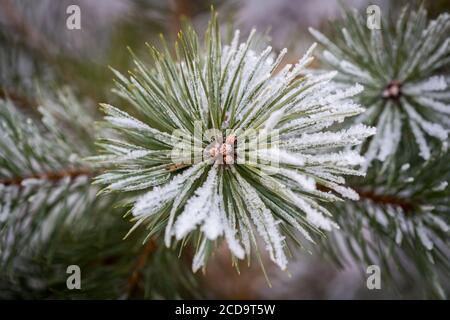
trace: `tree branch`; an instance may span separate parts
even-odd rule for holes
[[[361,198],[370,200],[376,203],[383,205],[389,205],[398,206],[402,208],[405,213],[413,211],[413,210],[417,205],[411,201],[407,199],[402,198],[391,195],[385,195],[377,194],[372,191],[360,191],[356,190],[360,196]]]
[[[157,246],[156,242],[152,238],[147,243],[143,249],[142,253],[138,257],[137,262],[132,270],[131,275],[128,279],[128,296],[132,295],[138,288],[142,275],[141,271],[145,266],[149,258],[151,253],[152,253],[156,250]]]
[[[352,187],[353,190],[358,193],[361,199],[370,200],[380,205],[391,205],[401,207],[405,213],[412,212],[414,208],[416,208],[418,204],[417,202],[414,202],[407,199],[398,197],[394,195],[388,195],[378,194],[373,191],[368,191],[358,190],[358,188]],[[332,191],[331,189],[322,185],[317,184],[316,188],[320,191],[327,192]]]

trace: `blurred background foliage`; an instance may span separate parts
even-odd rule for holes
[[[247,34],[253,26],[260,32],[266,32],[276,50],[289,49],[288,62],[296,60],[313,41],[307,30],[309,26],[320,29],[325,27],[329,19],[340,19],[343,5],[364,10],[370,4],[378,4],[384,13],[394,15],[404,1],[328,0],[239,0],[213,1],[191,0],[37,0],[0,0],[0,97],[8,98],[28,117],[39,123],[40,117],[37,106],[42,103],[42,92],[55,92],[63,86],[69,86],[81,104],[99,120],[98,103],[103,102],[114,104],[118,98],[110,92],[113,77],[108,65],[124,73],[132,65],[128,47],[138,56],[145,59],[146,42],[158,46],[160,33],[170,42],[174,41],[181,25],[182,17],[189,19],[199,30],[203,30],[209,18],[210,5],[214,5],[226,30],[232,25]],[[127,240],[121,240],[131,225],[122,217],[125,209],[107,207],[103,204],[88,207],[76,224],[59,224],[59,230],[44,244],[35,248],[31,255],[18,254],[13,264],[4,264],[0,270],[0,298],[228,298],[323,299],[332,298],[345,299],[414,298],[423,297],[420,285],[410,279],[400,279],[395,288],[383,285],[382,290],[367,290],[365,270],[356,264],[347,264],[341,270],[320,256],[298,253],[289,268],[289,273],[281,272],[276,268],[268,270],[271,288],[266,281],[258,265],[242,266],[240,274],[232,267],[226,248],[219,250],[210,261],[206,273],[193,275],[190,270],[189,251],[184,251],[180,258],[178,252],[166,250],[154,240],[142,247],[140,238],[146,232],[136,232]],[[66,267],[72,264],[80,265],[82,272],[82,290],[66,290]],[[66,29],[67,6],[77,4],[81,10],[81,30]],[[450,2],[443,0],[423,1],[432,16],[450,10]]]

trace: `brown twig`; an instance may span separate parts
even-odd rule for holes
[[[357,191],[361,198],[370,200],[376,203],[384,205],[391,205],[395,206],[400,207],[402,208],[404,212],[410,212],[414,209],[415,205],[413,202],[409,201],[406,199],[390,195],[385,195],[377,194],[371,191]]]
[[[150,254],[156,250],[157,246],[156,242],[151,238],[144,247],[140,255],[139,255],[135,265],[132,270],[131,275],[128,279],[128,294],[131,295],[137,290],[142,276],[141,270],[144,268],[150,256]]]
[[[14,102],[15,106],[26,109],[34,107],[38,104],[37,103],[15,91],[10,89],[2,89],[4,90],[0,90],[0,98],[6,99],[11,101]]]
[[[391,205],[401,207],[405,213],[410,212],[416,207],[416,204],[411,201],[407,201],[409,200],[392,195],[388,195],[378,194],[372,191],[363,191],[353,187],[352,189],[356,191],[359,195],[361,199],[370,200],[378,204],[383,205]],[[329,188],[318,184],[317,189],[324,192],[333,191]]]
[[[24,180],[29,179],[44,179],[55,182],[60,180],[66,177],[75,178],[81,176],[87,176],[91,177],[96,173],[88,168],[78,168],[76,169],[70,169],[52,172],[40,173],[32,174],[28,176],[17,177],[2,179],[0,179],[0,185],[6,185],[4,186],[15,185],[21,185]]]
[[[191,15],[190,6],[189,1],[183,0],[175,0],[173,3],[173,21],[171,27],[174,37],[176,40],[179,30],[180,32],[181,26],[181,21],[183,17],[189,18]]]

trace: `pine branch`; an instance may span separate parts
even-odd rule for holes
[[[329,38],[317,30],[310,29],[311,34],[326,48],[321,57],[323,64],[331,69],[338,70],[339,74],[334,80],[336,86],[345,87],[355,82],[361,83],[366,88],[356,99],[367,108],[365,113],[355,118],[355,122],[376,126],[377,134],[366,141],[362,147],[369,164],[373,161],[396,161],[397,155],[408,154],[427,160],[438,150],[447,148],[450,125],[449,105],[450,101],[447,64],[450,60],[450,15],[445,12],[434,20],[428,22],[426,10],[422,7],[415,10],[405,6],[396,20],[390,21],[382,20],[381,30],[366,28],[366,17],[355,10],[346,12],[342,22],[333,22],[334,32]]]
[[[135,68],[128,78],[113,69],[117,79],[115,92],[134,106],[136,117],[110,105],[103,104],[106,124],[118,137],[99,140],[100,155],[90,159],[107,168],[105,173],[98,176],[95,182],[105,186],[104,192],[139,192],[140,196],[131,198],[133,219],[136,227],[142,224],[149,226],[149,237],[164,232],[165,245],[170,248],[173,236],[178,241],[194,241],[196,249],[192,267],[194,271],[204,267],[210,254],[222,239],[227,242],[235,260],[244,258],[254,248],[258,253],[256,236],[260,236],[265,243],[271,260],[284,270],[287,264],[285,237],[294,237],[296,231],[312,242],[309,232],[322,234],[320,230],[330,231],[335,225],[330,214],[318,201],[335,201],[343,197],[354,199],[358,194],[345,186],[343,175],[363,175],[358,167],[365,161],[356,151],[342,151],[346,147],[356,145],[375,132],[373,128],[360,125],[341,131],[324,131],[331,124],[364,111],[349,99],[363,88],[357,85],[343,92],[327,85],[336,74],[332,73],[319,77],[302,77],[303,70],[312,60],[311,54],[314,46],[293,66],[287,66],[277,73],[286,51],[282,51],[276,59],[270,59],[271,47],[257,53],[254,32],[240,45],[238,31],[230,44],[222,44],[216,15],[214,11],[202,46],[199,37],[189,25],[180,32],[173,56],[163,39],[161,51],[151,47],[152,68],[135,58]],[[216,129],[214,137],[197,136],[197,130]],[[317,182],[332,190],[333,194],[314,188]],[[253,131],[260,140],[259,146],[252,137]],[[256,158],[255,164],[244,161]],[[262,139],[267,139],[268,145],[261,144]],[[248,139],[250,146],[244,145]]]
[[[45,94],[39,110],[43,115],[42,122],[36,123],[25,119],[9,101],[0,101],[0,189],[0,297],[9,298],[17,296],[23,298],[115,298],[135,296],[149,298],[175,298],[195,296],[196,281],[175,254],[155,249],[152,242],[142,250],[143,230],[135,230],[136,242],[127,242],[122,239],[130,225],[121,219],[126,209],[112,207],[119,198],[110,196],[97,198],[98,187],[91,185],[90,177],[100,172],[101,168],[92,167],[80,159],[91,148],[87,142],[95,140],[92,135],[87,141],[85,135],[93,134],[92,127],[93,120],[68,90],[62,90],[56,100],[48,100]],[[83,289],[79,293],[67,291],[65,269],[73,263],[81,267],[83,274]],[[30,278],[35,280],[40,286],[29,287]],[[145,290],[136,293],[138,287]],[[75,157],[75,152],[83,152]]]
[[[94,153],[93,147],[97,132],[94,125],[94,106],[87,101],[80,102],[69,90],[53,90],[41,89],[39,93],[29,79],[38,78],[39,83],[48,83],[55,79],[65,79],[77,86],[77,79],[86,80],[84,68],[93,74],[101,67],[75,57],[62,49],[66,46],[45,29],[47,25],[30,28],[30,23],[39,19],[28,5],[2,0],[2,21],[4,28],[0,28],[2,83],[0,108],[0,297],[5,298],[114,298],[127,297],[128,278],[135,267],[138,274],[136,286],[144,287],[138,298],[168,298],[197,297],[196,280],[175,253],[159,250],[147,255],[145,263],[134,266],[135,257],[141,254],[142,231],[135,229],[136,243],[122,241],[123,237],[129,227],[128,223],[115,217],[121,217],[127,208],[114,208],[113,201],[117,204],[121,199],[113,196],[95,197],[99,187],[90,185],[92,176],[103,173],[101,169],[83,160]],[[71,264],[79,264],[83,271],[83,293],[67,292],[65,267]],[[19,58],[36,67],[23,76],[15,63],[19,64]],[[125,34],[128,42],[132,23],[122,23],[118,39]],[[97,77],[95,84],[86,86],[89,92],[94,89],[96,96],[101,90]],[[29,106],[38,106],[41,119],[29,113]],[[160,31],[153,21],[143,21],[150,24]],[[168,173],[181,168],[168,167]],[[116,63],[119,59],[114,55],[112,60]],[[166,21],[164,14],[161,22]]]
[[[423,6],[415,10],[404,6],[399,16],[391,21],[383,20],[380,31],[367,29],[365,16],[355,10],[346,12],[341,22],[332,22],[335,30],[328,37],[316,30],[310,30],[313,35],[325,48],[321,58],[325,68],[338,69],[339,75],[333,79],[335,87],[344,89],[354,82],[361,83],[366,88],[355,99],[366,107],[365,112],[352,121],[377,126],[377,134],[358,147],[366,156],[368,172],[365,178],[353,178],[349,183],[359,194],[360,201],[331,205],[330,210],[340,211],[338,222],[342,230],[321,243],[330,258],[340,266],[348,262],[359,262],[363,267],[372,264],[383,266],[386,280],[391,284],[405,278],[422,280],[424,292],[435,297],[446,297],[441,284],[446,284],[450,268],[448,261],[448,216],[450,206],[448,185],[450,181],[448,161],[449,105],[448,64],[450,52],[449,42],[450,16],[446,13],[429,22]],[[309,70],[313,74],[322,74],[325,70]]]
[[[450,180],[449,152],[434,157],[426,163],[417,163],[393,169],[394,175],[390,177],[380,165],[376,165],[364,181],[360,179],[351,182],[356,190],[366,190],[360,193],[361,201],[333,206],[333,210],[340,211],[339,219],[340,231],[333,234],[329,239],[322,243],[322,247],[330,258],[340,266],[356,261],[362,263],[362,267],[373,264],[381,265],[385,274],[385,279],[390,285],[403,281],[407,278],[420,282],[424,289],[424,293],[433,297],[444,298],[446,294],[443,287],[450,271],[447,255],[450,243],[448,238],[449,226],[450,191],[448,187]]]
[[[0,138],[0,215],[4,217],[1,222],[0,241],[0,267],[7,266],[14,262],[21,255],[31,254],[42,243],[47,243],[53,234],[57,233],[58,228],[99,203],[95,200],[95,188],[91,187],[89,181],[95,170],[79,159],[90,147],[79,139],[87,134],[86,121],[91,125],[92,119],[88,115],[73,117],[69,126],[61,120],[66,117],[56,119],[60,112],[70,108],[66,116],[83,109],[68,90],[59,92],[59,100],[52,100],[47,96],[39,110],[43,116],[42,122],[38,123],[24,117],[10,101],[0,101],[0,127],[2,134]],[[71,136],[75,132],[79,132],[79,136]],[[13,231],[15,238],[10,238]]]

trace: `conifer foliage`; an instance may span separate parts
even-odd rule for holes
[[[366,107],[367,111],[355,119],[358,122],[376,126],[378,134],[369,140],[364,152],[369,162],[375,159],[382,161],[392,158],[395,152],[407,152],[411,145],[404,142],[414,140],[414,147],[422,159],[427,160],[431,158],[432,146],[436,145],[446,149],[448,142],[448,132],[450,125],[448,66],[450,55],[449,37],[450,31],[450,15],[445,12],[432,21],[427,20],[427,11],[422,7],[416,11],[406,5],[395,22],[384,20],[380,29],[370,29],[365,26],[366,18],[356,11],[347,12],[341,23],[335,23],[336,35],[332,41],[317,30],[309,29],[313,36],[326,48],[321,56],[323,61],[332,68],[340,72],[335,81],[342,85],[348,85],[357,80],[366,88],[358,97],[358,101]]]
[[[353,118],[356,122],[376,126],[378,132],[360,148],[367,159],[366,165],[369,169],[365,179],[354,179],[349,183],[360,193],[361,201],[346,204],[335,209],[342,212],[339,224],[342,228],[341,232],[330,238],[325,244],[331,257],[340,265],[345,264],[352,257],[366,265],[383,264],[384,276],[390,280],[400,280],[399,275],[411,278],[417,277],[423,280],[421,286],[435,297],[445,297],[443,285],[448,278],[449,266],[448,259],[449,233],[448,220],[450,209],[448,133],[450,129],[450,99],[448,65],[450,57],[450,16],[445,12],[432,21],[428,20],[426,10],[422,7],[415,10],[405,6],[393,23],[384,18],[381,29],[370,30],[365,25],[365,18],[356,11],[347,12],[341,22],[334,25],[333,40],[316,30],[310,29],[311,33],[325,48],[321,56],[324,65],[339,70],[339,75],[333,79],[338,86],[345,87],[356,81],[364,84],[365,90],[355,98],[367,109],[360,116]]]

